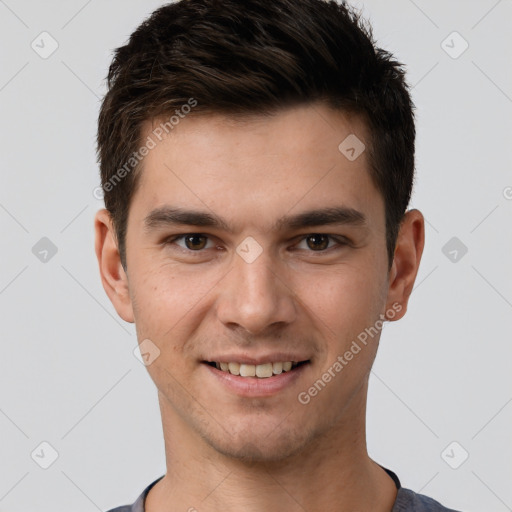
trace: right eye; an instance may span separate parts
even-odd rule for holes
[[[204,249],[214,247],[213,242],[205,235],[198,233],[189,233],[172,238],[165,242],[167,245],[173,244],[177,245],[183,249],[188,250],[194,252],[198,252]],[[208,246],[208,242],[210,242],[211,246]]]

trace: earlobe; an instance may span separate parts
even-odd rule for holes
[[[109,213],[105,208],[96,213],[94,225],[95,229],[95,250],[98,261],[101,279],[104,288],[108,296],[120,317],[127,322],[134,323],[133,309],[129,292],[128,279],[125,271],[122,266],[112,221]]]
[[[389,284],[386,311],[390,309],[397,309],[396,304],[400,304],[401,308],[396,313],[391,320],[397,320],[401,318],[405,315],[409,298],[412,292],[419,267],[424,246],[424,218],[422,214],[419,210],[414,209],[407,212],[406,213],[402,222],[396,245],[393,263],[389,275]]]

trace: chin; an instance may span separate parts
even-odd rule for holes
[[[226,457],[246,463],[256,463],[277,462],[286,460],[301,451],[301,446],[291,446],[289,442],[285,447],[281,442],[278,445],[266,442],[257,445],[250,441],[236,443],[211,443],[212,447],[219,453]]]
[[[277,426],[272,425],[265,428],[256,428],[252,427],[242,428],[238,427],[233,435],[229,435],[228,431],[217,432],[218,436],[203,436],[206,442],[219,453],[226,457],[243,462],[255,463],[276,462],[287,460],[302,451],[312,440],[313,436],[309,435],[302,426],[294,429],[282,424]]]

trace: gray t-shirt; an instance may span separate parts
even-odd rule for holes
[[[398,490],[396,499],[391,512],[461,512],[447,508],[431,498],[402,487],[397,475],[389,469],[383,467],[393,480]],[[150,490],[157,482],[163,478],[162,476],[149,485],[142,493],[132,505],[126,505],[112,509],[107,512],[145,512],[145,499]]]

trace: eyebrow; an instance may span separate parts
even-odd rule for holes
[[[274,223],[272,230],[296,229],[326,225],[350,225],[363,227],[367,225],[367,218],[363,213],[355,209],[348,207],[338,206],[311,210],[293,215],[286,215],[280,218]],[[233,232],[226,221],[217,215],[208,212],[163,206],[152,211],[145,217],[144,222],[145,231],[149,232],[155,229],[177,225],[187,225],[219,229],[231,233]]]

